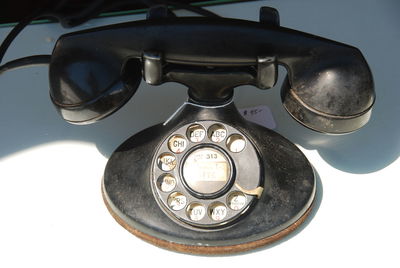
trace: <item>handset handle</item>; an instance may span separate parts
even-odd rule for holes
[[[127,63],[141,61],[144,78],[150,84],[159,84],[172,81],[182,83],[189,87],[189,94],[193,100],[205,104],[222,102],[231,98],[234,87],[247,84],[263,88],[269,88],[275,85],[277,74],[277,65],[283,65],[288,71],[287,83],[282,92],[283,104],[296,119],[307,125],[301,118],[304,114],[300,110],[304,109],[319,115],[345,119],[367,113],[374,102],[374,93],[372,76],[367,63],[358,49],[347,45],[273,24],[232,19],[216,18],[188,17],[190,18],[166,18],[147,21],[139,21],[109,26],[67,34],[59,38],[54,50],[50,70],[50,80],[53,97],[61,91],[61,87],[68,87],[71,91],[86,92],[78,87],[94,85],[103,87],[119,80]],[[68,70],[75,64],[84,66],[85,72],[71,80]],[[335,132],[333,129],[308,126],[318,131]],[[352,130],[345,129],[338,132],[347,132]],[[125,86],[130,84],[124,81]]]

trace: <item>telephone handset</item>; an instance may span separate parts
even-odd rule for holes
[[[92,123],[113,113],[133,96],[143,77],[148,84],[157,85],[167,82],[177,82],[188,86],[189,100],[164,123],[145,129],[124,142],[111,156],[105,170],[102,186],[105,203],[117,221],[134,234],[156,245],[184,252],[212,254],[237,252],[251,249],[275,241],[293,230],[306,218],[312,207],[316,188],[313,168],[297,147],[275,132],[245,120],[238,112],[232,100],[234,88],[241,85],[252,85],[262,89],[273,88],[277,79],[278,65],[283,65],[289,72],[281,90],[282,102],[286,109],[298,122],[316,131],[337,134],[351,132],[361,127],[368,121],[374,100],[373,80],[368,65],[359,50],[350,46],[279,26],[279,13],[273,8],[261,8],[260,22],[221,18],[186,17],[182,18],[170,17],[167,12],[151,12],[148,20],[119,24],[66,34],[59,38],[52,55],[50,69],[51,98],[62,117],[69,122],[76,124]]]

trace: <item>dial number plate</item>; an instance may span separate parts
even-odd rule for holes
[[[226,156],[220,151],[216,149],[208,147],[202,147],[189,153],[183,164],[183,178],[190,189],[201,194],[210,194],[218,192],[226,186],[231,176],[231,166]]]

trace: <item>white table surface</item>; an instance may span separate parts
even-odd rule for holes
[[[258,8],[264,5],[278,8],[281,18],[281,25],[322,36],[356,46],[362,51],[370,66],[374,76],[377,98],[370,123],[358,132],[342,136],[331,136],[313,132],[297,124],[283,109],[279,96],[279,86],[286,72],[281,68],[278,86],[266,92],[248,86],[237,88],[235,100],[238,107],[268,105],[271,109],[277,125],[275,130],[299,145],[319,173],[316,207],[307,221],[301,228],[281,241],[249,253],[226,257],[205,257],[180,254],[155,247],[133,236],[115,222],[103,204],[100,189],[101,177],[108,158],[114,149],[127,138],[142,129],[165,120],[186,98],[186,90],[182,86],[174,84],[152,87],[142,84],[135,96],[117,113],[96,124],[84,126],[74,126],[63,121],[57,114],[48,97],[47,67],[38,67],[11,71],[0,76],[0,267],[134,267],[152,264],[198,267],[245,267],[249,266],[282,267],[400,267],[400,162],[398,158],[400,149],[400,55],[400,1],[354,1],[283,0],[279,1],[259,1],[209,7],[222,16],[258,20]],[[56,24],[28,26],[8,51],[5,61],[33,54],[49,54],[58,36],[67,31]],[[93,20],[78,29],[143,18],[144,14]],[[4,38],[10,28],[0,28],[0,39]]]

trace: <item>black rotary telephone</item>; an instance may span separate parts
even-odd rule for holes
[[[187,17],[177,18],[166,12],[150,12],[148,20],[113,25],[66,34],[59,38],[52,54],[49,72],[52,100],[63,119],[75,124],[89,124],[110,115],[126,103],[135,93],[143,77],[148,84],[159,85],[168,82],[180,83],[188,87],[188,100],[165,122],[146,129],[134,135],[117,148],[110,158],[105,170],[102,187],[105,202],[110,212],[121,225],[137,236],[156,245],[183,252],[213,254],[230,253],[252,249],[274,241],[289,233],[305,220],[312,207],[316,189],[315,177],[312,166],[296,146],[275,132],[245,120],[239,113],[232,100],[234,88],[241,85],[252,85],[261,89],[273,88],[277,79],[278,65],[284,66],[288,74],[280,92],[283,104],[293,118],[308,128],[325,133],[342,134],[354,131],[368,122],[375,97],[371,72],[358,48],[279,26],[278,12],[271,8],[261,8],[259,22],[222,18]]]

